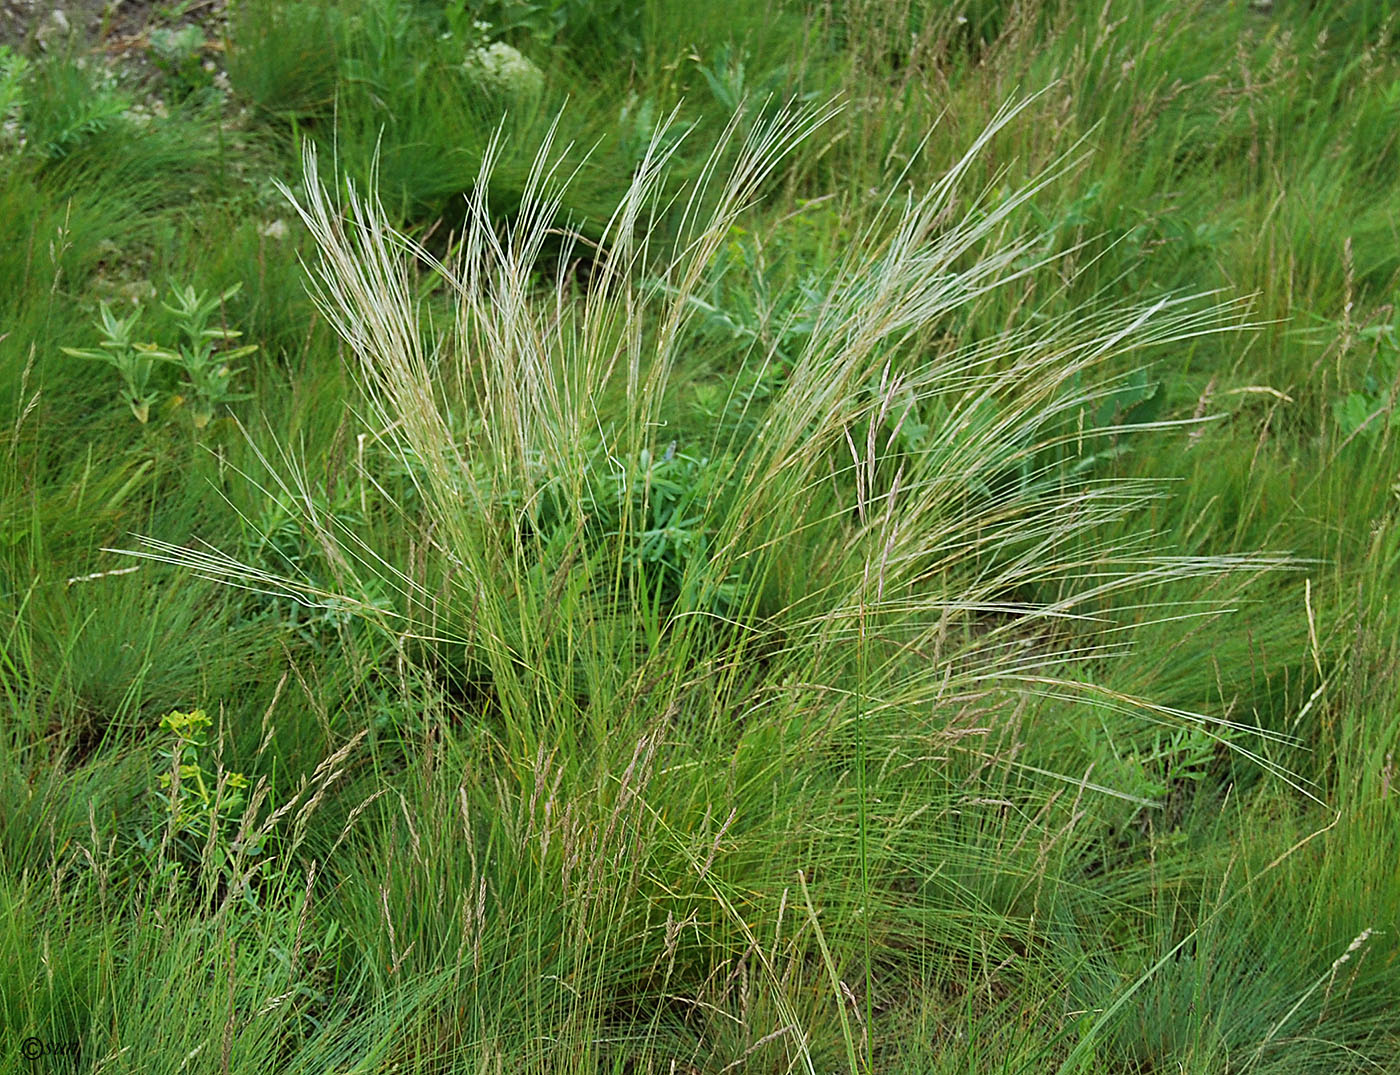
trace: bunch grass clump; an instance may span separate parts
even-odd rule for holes
[[[971,960],[987,975],[1043,941],[1040,923],[1089,899],[1048,882],[1052,849],[1070,856],[1083,799],[1160,804],[1106,783],[1036,765],[1020,736],[1033,711],[1068,702],[1111,722],[1146,720],[1185,730],[1253,758],[1244,725],[1139,699],[1095,680],[1094,670],[1127,642],[1111,611],[1159,589],[1282,566],[1275,555],[1175,556],[1143,541],[1101,539],[1158,495],[1149,483],[1097,478],[1073,459],[1123,382],[1099,371],[1142,349],[1176,346],[1238,324],[1239,306],[1193,295],[1071,316],[1026,316],[999,332],[965,339],[948,327],[1045,264],[1041,237],[1015,235],[1012,223],[1048,178],[1003,197],[964,189],[977,156],[1018,111],[1006,107],[926,193],[887,201],[840,262],[765,400],[734,391],[710,430],[681,448],[705,463],[705,479],[665,524],[687,536],[665,580],[653,568],[661,464],[677,457],[673,436],[719,251],[798,146],[834,115],[833,106],[787,108],[742,133],[736,121],[681,199],[664,196],[667,161],[680,141],[659,130],[595,251],[588,279],[539,271],[567,185],[546,142],[512,222],[498,226],[486,198],[494,150],[487,155],[455,256],[439,258],[391,226],[373,198],[327,187],[308,148],[301,192],[286,191],[316,243],[312,293],[354,358],[363,400],[361,434],[395,462],[400,487],[362,462],[362,477],[410,540],[381,547],[327,511],[290,452],[261,460],[272,498],[299,515],[335,585],[147,537],[137,554],[316,607],[357,610],[383,633],[440,736],[430,766],[380,818],[400,836],[334,867],[358,881],[338,898],[358,966],[386,991],[414,982],[415,1050],[466,1046],[532,1070],[689,1055],[814,1070],[826,1057],[868,1066],[877,1013],[962,977]],[[764,374],[780,356],[755,333],[737,359],[741,374]],[[1160,618],[1220,611],[1204,601],[1154,610]],[[438,325],[423,304],[425,279],[439,289]]]
[[[938,185],[920,199],[886,207],[832,278],[804,345],[756,423],[744,412],[761,404],[736,392],[706,438],[688,447],[720,462],[699,513],[709,555],[690,564],[689,600],[667,614],[670,627],[706,614],[706,598],[737,576],[752,580],[744,612],[771,625],[840,632],[842,615],[946,613],[952,583],[962,614],[1007,613],[1022,629],[1033,620],[1066,619],[1113,588],[1270,562],[1268,558],[1141,558],[1102,548],[1096,567],[1116,569],[1052,603],[1018,603],[1007,596],[1071,582],[1087,566],[1078,539],[1108,518],[1122,518],[1155,495],[1150,484],[1083,480],[1061,449],[1105,431],[1093,423],[1121,390],[1121,379],[1091,376],[1110,359],[1219,332],[1235,324],[1239,307],[1188,296],[1077,317],[1037,318],[989,338],[957,340],[942,328],[955,314],[1040,268],[1038,237],[1005,240],[1006,225],[1039,185],[990,206],[984,193],[956,221],[958,183],[979,151],[1015,113],[1006,109]],[[347,600],[364,573],[389,582],[401,598],[401,628],[411,635],[445,604],[481,605],[491,582],[554,558],[568,560],[615,600],[642,599],[627,574],[629,544],[644,530],[647,480],[676,449],[666,430],[677,405],[701,291],[717,252],[781,157],[830,117],[826,109],[787,113],[749,136],[730,175],[718,180],[719,150],[684,206],[658,206],[659,183],[675,141],[658,138],[600,244],[602,253],[583,292],[567,274],[541,287],[538,264],[561,205],[548,145],[540,152],[521,214],[499,235],[485,199],[492,160],[484,166],[458,259],[447,264],[389,226],[381,210],[349,191],[344,205],[320,184],[314,151],[307,151],[305,194],[290,195],[321,250],[313,282],[319,304],[355,354],[367,404],[366,432],[403,466],[437,550],[460,574],[452,600],[437,596],[304,506],[307,521],[348,572]],[[532,672],[542,642],[514,610],[478,608],[476,638],[455,640],[493,654],[493,673],[508,683],[516,661]],[[440,277],[455,305],[445,333],[425,328],[418,279],[426,268]],[[783,570],[782,552],[797,546],[842,569],[798,583]],[[190,563],[227,578],[297,588],[296,579],[273,579],[214,555]],[[620,516],[604,535],[583,516],[605,487],[618,490]],[[742,356],[740,374],[772,365],[777,355],[757,341]],[[656,251],[663,208],[680,218],[667,250]],[[287,490],[306,486],[304,475],[291,473]],[[507,604],[530,597],[513,586]],[[1075,548],[1074,563],[1055,552]]]

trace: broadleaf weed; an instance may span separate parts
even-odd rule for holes
[[[231,861],[231,833],[236,832],[245,807],[248,782],[243,773],[223,769],[220,762],[211,763],[207,734],[213,722],[204,709],[195,709],[188,712],[172,711],[162,716],[158,728],[168,736],[156,754],[164,770],[157,774],[156,798],[159,818],[155,831],[145,836],[141,844],[148,852],[159,847],[162,853],[161,867],[179,876],[187,869],[203,862],[211,855],[215,871],[226,871]],[[261,851],[261,845],[248,848],[253,855]],[[175,858],[164,857],[173,846]]]
[[[138,421],[144,425],[148,422],[151,408],[160,394],[151,387],[151,375],[157,361],[169,360],[173,357],[153,343],[134,340],[133,333],[142,312],[138,309],[126,317],[117,316],[104,301],[100,305],[97,327],[103,338],[98,349],[81,349],[62,347],[63,352],[75,357],[105,362],[116,370],[122,382],[122,397]]]
[[[210,324],[211,318],[242,286],[236,285],[217,296],[206,296],[188,285],[183,288],[171,284],[171,302],[161,304],[174,318],[182,340],[172,346],[135,340],[134,333],[142,312],[140,307],[124,318],[114,314],[106,302],[100,304],[96,326],[102,338],[98,349],[61,348],[67,355],[106,362],[116,370],[122,380],[123,398],[138,421],[145,425],[160,394],[150,381],[157,362],[168,363],[184,372],[184,394],[174,397],[176,406],[188,402],[195,430],[206,429],[219,407],[253,397],[235,390],[234,380],[242,370],[231,364],[258,351],[256,344],[227,348],[219,346],[243,335],[240,331]]]

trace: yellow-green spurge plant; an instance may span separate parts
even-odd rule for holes
[[[159,718],[161,741],[156,750],[156,782],[151,788],[150,826],[136,831],[136,846],[155,876],[172,889],[211,891],[220,884],[231,885],[242,860],[259,855],[263,837],[243,842],[240,824],[248,814],[248,781],[242,772],[226,769],[222,763],[222,737],[217,752],[206,739],[213,723],[204,708],[187,711],[173,710]]]
[[[695,380],[714,374],[715,354],[696,345],[717,254],[795,145],[821,128],[835,107],[789,108],[753,128],[735,121],[696,182],[677,193],[666,168],[678,139],[658,133],[606,228],[586,287],[568,275],[541,284],[541,249],[557,236],[562,178],[541,150],[517,217],[496,225],[486,197],[495,153],[487,154],[456,255],[439,259],[390,227],[373,198],[323,184],[312,148],[294,204],[318,246],[312,292],[357,360],[367,441],[384,449],[413,494],[398,497],[403,543],[379,546],[320,509],[305,468],[263,457],[279,503],[294,506],[333,569],[336,587],[145,537],[136,554],[316,606],[359,609],[425,677],[452,674],[472,688],[435,694],[440,726],[457,730],[406,822],[409,843],[362,861],[345,878],[367,888],[346,926],[386,984],[414,979],[437,1027],[489,1055],[492,1041],[533,1042],[510,1070],[563,1070],[566,1059],[683,1025],[743,1062],[808,1071],[824,1034],[838,1026],[854,1071],[877,1001],[911,965],[936,979],[971,956],[1016,973],[1016,953],[1059,906],[1044,881],[1056,842],[1074,839],[1073,802],[1155,804],[1079,773],[1038,768],[1022,733],[1035,706],[1080,704],[1098,720],[1148,720],[1252,754],[1246,731],[1216,715],[1182,712],[1096,685],[1090,667],[1126,640],[1113,612],[1188,581],[1282,565],[1281,556],[1178,556],[1150,544],[1109,545],[1098,535],[1151,502],[1157,488],[1076,470],[1073,454],[1123,384],[1124,356],[1237,327],[1241,310],[1195,295],[1053,317],[1041,310],[976,339],[949,330],[966,311],[1045,264],[1047,243],[1012,236],[1015,221],[1049,176],[1009,197],[966,189],[980,155],[1017,109],[1007,106],[930,191],[888,198],[802,310],[802,332],[756,331],[741,340],[734,383],[753,383],[789,347],[763,395],[736,390],[706,433],[677,434]],[[663,463],[703,459],[703,481],[653,511]],[[682,519],[688,538],[662,581],[643,554]],[[420,308],[424,277],[435,278],[453,314],[435,330]],[[362,481],[384,494],[394,488],[366,462]],[[1207,603],[1160,615],[1207,614]]]

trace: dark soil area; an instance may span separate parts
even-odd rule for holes
[[[75,48],[95,47],[115,53],[144,50],[150,29],[197,23],[209,31],[223,21],[228,0],[69,0],[57,3],[40,0],[0,0],[0,44],[27,53]]]

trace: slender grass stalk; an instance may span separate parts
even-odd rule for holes
[[[842,1036],[850,1069],[854,1073],[861,1069],[854,1038],[842,993],[840,977],[831,950],[821,926],[818,914],[812,900],[805,876],[799,870],[798,879],[804,902],[816,938],[822,961],[834,996],[838,998],[838,1009],[842,1030]]]

